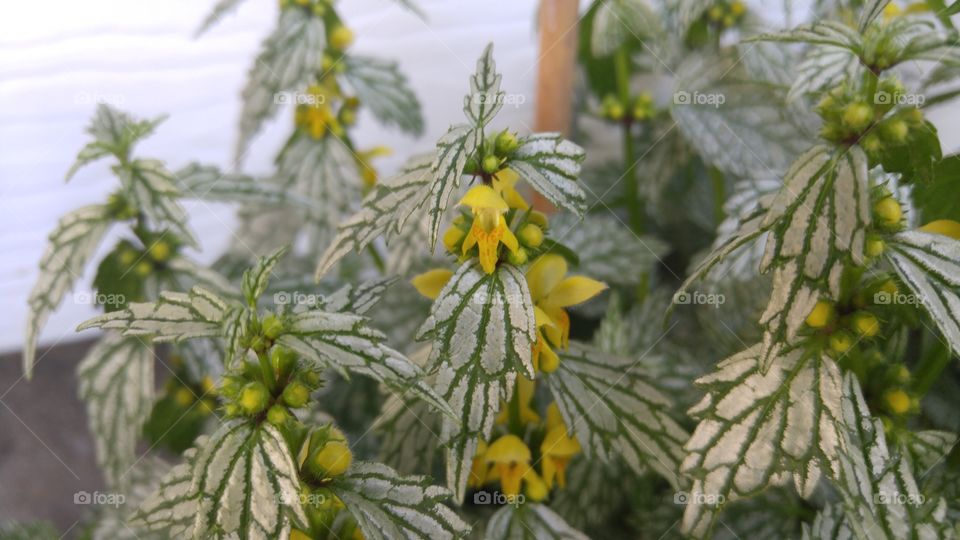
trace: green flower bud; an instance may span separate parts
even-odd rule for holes
[[[279,317],[274,314],[269,314],[262,320],[262,329],[263,335],[269,339],[273,340],[283,333],[285,329],[283,324]]]
[[[873,109],[869,105],[862,103],[851,103],[844,109],[843,116],[843,121],[845,126],[857,132],[861,131],[867,127],[871,122],[873,118]]]
[[[497,137],[495,141],[495,151],[497,155],[503,156],[507,156],[513,153],[519,146],[519,142],[515,135],[504,129]]]
[[[240,392],[238,402],[239,406],[246,415],[254,415],[263,411],[266,407],[270,398],[270,393],[264,384],[258,381],[247,383]]]
[[[900,119],[893,118],[884,122],[880,127],[881,136],[886,140],[896,144],[900,144],[906,141],[909,130],[907,123]]]
[[[284,426],[292,417],[289,411],[283,405],[276,404],[271,406],[267,414],[267,421],[275,426],[280,427]]]
[[[285,387],[282,393],[282,398],[284,403],[292,408],[299,408],[305,406],[309,399],[310,395],[310,390],[307,386],[297,381],[293,381]]]
[[[518,234],[518,239],[522,244],[532,248],[538,247],[543,243],[544,237],[542,229],[533,223],[526,223],[520,230]]]
[[[516,252],[508,252],[507,260],[511,264],[515,266],[521,266],[527,263],[529,257],[527,251],[523,247],[519,247]]]
[[[482,169],[485,173],[490,174],[494,174],[500,170],[501,160],[497,156],[493,155],[489,155],[484,157],[482,161]]]

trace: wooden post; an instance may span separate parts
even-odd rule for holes
[[[559,132],[565,135],[570,135],[571,123],[575,66],[578,35],[577,28],[578,20],[579,0],[541,0],[539,8],[538,23],[540,34],[538,57],[534,128],[538,132]],[[543,211],[552,211],[552,205],[536,192],[533,201],[534,207]]]

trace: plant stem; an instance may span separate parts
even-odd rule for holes
[[[630,226],[637,235],[642,234],[644,225],[643,202],[640,197],[638,181],[635,170],[636,161],[634,145],[632,135],[632,122],[627,120],[622,123],[622,136],[624,167],[624,174],[626,182],[626,201]],[[629,54],[626,46],[621,46],[615,53],[614,59],[615,65],[615,75],[619,100],[627,113],[630,114],[630,82],[631,70]]]
[[[938,343],[936,347],[923,356],[914,373],[913,382],[913,391],[918,396],[924,396],[940,376],[941,372],[948,366],[952,359],[952,354],[948,348],[942,346]]]
[[[265,351],[257,351],[257,355],[263,378],[265,384],[272,394],[276,389],[276,380],[274,375],[274,371],[272,367]]]

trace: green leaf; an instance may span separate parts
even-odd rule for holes
[[[466,537],[471,529],[452,509],[445,505],[451,493],[442,487],[432,485],[428,478],[421,476],[401,476],[394,470],[383,464],[367,462],[354,463],[346,475],[331,486],[332,491],[342,500],[346,508],[356,519],[365,539],[384,540],[405,538],[454,539]]]
[[[276,250],[268,256],[259,258],[255,266],[243,273],[241,290],[247,302],[247,305],[253,307],[257,305],[257,301],[266,289],[273,272],[273,269],[286,252],[287,248],[283,247]]]
[[[305,85],[320,67],[321,56],[325,47],[325,34],[323,20],[305,9],[282,9],[277,26],[271,35],[266,38],[250,70],[247,82],[242,92],[243,103],[240,120],[239,135],[234,157],[239,161],[243,157],[253,136],[259,131],[263,122],[275,113],[278,101],[277,97],[280,92],[296,90]]]
[[[841,408],[842,378],[838,365],[827,356],[818,357],[797,348],[787,350],[775,360],[766,373],[761,370],[761,345],[757,344],[721,362],[716,372],[695,381],[708,394],[688,412],[700,421],[685,448],[688,453],[681,470],[695,480],[688,497],[682,525],[685,532],[696,538],[707,537],[722,506],[736,499],[753,495],[769,486],[786,480],[791,472],[799,492],[806,497],[811,494],[823,469],[833,477],[837,475],[839,454],[845,452],[844,427]]]
[[[349,253],[360,253],[368,244],[381,235],[385,235],[388,242],[391,236],[400,232],[409,218],[426,202],[433,184],[432,170],[434,158],[433,154],[415,156],[408,161],[399,174],[377,183],[372,192],[364,198],[361,210],[340,224],[336,237],[321,256],[316,273],[317,280],[324,276],[337,262]]]
[[[880,157],[880,163],[886,173],[901,173],[901,183],[929,183],[934,177],[937,171],[937,167],[943,157],[939,138],[936,127],[930,121],[925,121],[920,128],[911,129],[909,138],[904,144],[882,149]]]
[[[489,43],[476,63],[476,72],[470,77],[470,92],[464,99],[464,112],[467,118],[471,120],[475,129],[482,130],[485,125],[489,123],[502,107],[504,94],[500,87],[502,77],[496,70],[496,66],[492,55],[493,44]]]
[[[162,459],[154,455],[146,455],[141,457],[129,472],[129,489],[123,492],[124,496],[123,502],[114,507],[107,506],[100,508],[95,525],[91,529],[90,540],[164,540],[162,535],[152,534],[128,523],[133,514],[144,500],[158,489],[163,478],[170,471],[171,466]]]
[[[835,87],[845,80],[855,80],[862,74],[864,69],[858,56],[849,49],[817,44],[810,46],[806,52],[802,61],[793,68],[793,72],[797,74],[786,97],[787,102],[791,103],[804,95],[816,95],[828,89]]]
[[[83,272],[86,264],[95,251],[111,222],[109,209],[102,205],[94,205],[81,208],[63,216],[49,238],[49,243],[41,259],[38,279],[27,300],[30,310],[27,323],[23,356],[23,367],[26,378],[31,378],[36,355],[37,340],[41,330],[50,314],[60,303],[64,296]]]
[[[50,523],[43,521],[28,522],[8,520],[0,521],[0,538],[7,540],[60,540],[63,536]]]
[[[138,338],[123,337],[116,334],[109,334],[90,349],[77,368],[79,394],[85,403],[91,432],[94,439],[98,464],[105,474],[109,486],[123,491],[129,484],[128,473],[137,459],[136,445],[142,428],[153,408],[154,378],[154,355],[152,347]]]
[[[356,158],[352,150],[339,138],[330,136],[317,140],[301,133],[294,135],[291,143],[283,151],[277,161],[277,171],[270,181],[280,189],[296,195],[309,202],[312,211],[311,218],[333,230],[340,224],[354,202],[360,198],[361,177]]]
[[[568,351],[558,351],[561,360],[558,370],[544,377],[567,425],[576,435],[588,459],[597,459],[607,462],[622,459],[639,475],[646,466],[658,472],[676,488],[682,483],[678,475],[680,463],[684,456],[682,446],[689,436],[672,416],[673,402],[652,384],[652,378],[637,360],[611,355],[583,344],[571,342]]]
[[[862,33],[869,27],[871,23],[878,19],[882,14],[884,10],[890,2],[890,0],[867,0],[861,10],[861,11],[858,23],[858,30]]]
[[[195,32],[194,36],[197,37],[203,34],[213,26],[221,21],[224,16],[236,9],[243,0],[218,0],[214,7]]]
[[[901,279],[917,298],[917,305],[927,312],[955,354],[960,352],[960,285],[960,242],[945,235],[933,234],[915,230],[899,233],[888,240],[888,249],[884,251],[886,257]]]
[[[452,194],[459,186],[468,158],[475,151],[480,132],[477,128],[466,125],[456,125],[449,128],[448,132],[439,139],[436,146],[436,156],[431,168],[432,179],[427,210],[430,217],[430,250],[434,249],[439,232],[440,225]]]
[[[506,164],[552,203],[558,206],[569,210],[579,216],[583,215],[587,209],[585,192],[577,183],[580,173],[581,164],[585,158],[585,152],[581,147],[565,139],[558,133],[538,133],[520,139],[520,145]]]
[[[300,483],[295,462],[281,433],[270,424],[256,426],[246,422],[233,421],[222,425],[211,437],[198,440],[197,446],[184,454],[185,462],[173,469],[163,481],[158,491],[146,499],[134,518],[134,524],[178,538],[236,537],[241,538],[287,538],[292,526],[307,521],[300,503]]]
[[[588,540],[587,536],[566,523],[563,518],[548,507],[537,503],[530,503],[517,506],[509,505],[502,506],[489,520],[484,536],[484,540]]]
[[[350,372],[366,375],[385,384],[393,390],[402,393],[410,392],[450,418],[456,418],[454,411],[423,379],[423,371],[403,355],[385,344],[386,338],[382,333],[369,327],[365,318],[357,315],[310,310],[292,315],[286,322],[286,331],[275,340],[321,366],[335,369],[345,376]]]
[[[137,159],[124,166],[115,167],[115,172],[121,180],[125,191],[134,207],[158,228],[169,229],[180,239],[195,247],[199,245],[187,226],[187,214],[177,200],[182,196],[176,185],[176,180],[160,160],[148,159]]]
[[[657,37],[662,33],[660,20],[657,15],[644,0],[603,0],[594,15],[591,37],[591,51],[596,56],[606,56],[611,54],[629,41],[638,40],[653,37]]]
[[[214,269],[204,266],[188,258],[181,256],[177,256],[164,263],[172,275],[171,280],[176,290],[188,290],[194,286],[198,286],[223,297],[240,299],[234,286],[222,275]]]
[[[313,206],[311,202],[274,184],[261,181],[251,176],[234,173],[225,173],[215,166],[201,164],[194,162],[179,170],[173,175],[179,190],[183,197],[216,202],[238,202],[250,205],[288,205],[309,208]]]
[[[943,158],[934,168],[933,177],[928,183],[913,184],[912,195],[913,202],[920,212],[920,222],[927,222],[939,219],[951,219],[955,221],[960,221],[960,206],[955,204],[952,196],[960,183],[960,156],[955,154]]]
[[[380,414],[371,427],[383,435],[378,458],[404,474],[423,473],[432,471],[437,456],[439,436],[441,429],[440,417],[432,413],[424,402],[399,394],[393,394],[384,402]]]
[[[332,293],[324,296],[323,301],[318,308],[328,312],[364,314],[373,306],[379,302],[387,289],[397,281],[396,277],[375,280],[354,284],[346,284]]]
[[[421,136],[424,129],[421,106],[407,79],[400,70],[396,62],[365,56],[346,55],[343,60],[345,67],[344,78],[362,105],[367,106],[378,120],[387,125],[393,125],[412,135]]]
[[[804,43],[822,45],[828,45],[847,49],[859,55],[862,45],[862,38],[856,30],[839,21],[822,20],[813,23],[799,26],[793,29],[780,32],[763,34],[746,39],[747,42],[756,41],[772,41],[794,43]]]
[[[133,145],[139,140],[152,134],[156,127],[165,120],[166,116],[145,120],[138,120],[125,113],[106,104],[99,104],[87,131],[94,139],[81,150],[76,160],[66,174],[66,180],[71,179],[76,172],[84,166],[105,156],[112,155],[122,162],[128,159]]]
[[[817,146],[796,160],[785,177],[783,188],[772,200],[760,227],[771,229],[760,268],[763,273],[773,268],[773,290],[767,307],[759,321],[764,327],[763,354],[766,363],[778,355],[781,347],[795,342],[807,316],[820,297],[839,298],[842,272],[848,257],[855,264],[863,264],[866,231],[871,222],[871,210],[866,155],[855,145],[837,155],[827,146]]]
[[[631,499],[635,492],[641,489],[642,481],[638,481],[632,471],[618,460],[609,463],[594,459],[578,458],[569,464],[566,471],[566,487],[552,492],[549,506],[568,523],[576,528],[593,530],[616,522],[625,510],[632,504]]]
[[[660,239],[650,236],[637,236],[616,217],[610,214],[588,214],[581,222],[568,214],[562,214],[551,218],[550,223],[551,230],[555,237],[562,240],[565,246],[578,256],[579,263],[577,267],[581,273],[610,284],[623,285],[638,285],[645,272],[652,272],[655,267],[668,252],[669,246]]]
[[[457,414],[460,423],[444,418],[440,437],[447,450],[447,485],[453,489],[458,501],[462,500],[478,438],[488,439],[501,401],[509,401],[517,371],[532,379],[534,375],[532,361],[532,347],[536,339],[536,333],[533,305],[524,276],[519,270],[507,264],[501,264],[493,274],[485,274],[477,264],[465,263],[457,270],[434,302],[429,316],[418,331],[417,340],[432,339],[433,343],[427,371],[438,373],[434,387]]]

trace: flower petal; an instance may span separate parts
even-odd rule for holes
[[[484,184],[480,184],[473,187],[468,191],[458,204],[468,206],[474,209],[491,208],[502,211],[506,211],[510,208],[500,195],[492,188]]]
[[[565,279],[561,282],[549,292],[543,302],[552,306],[563,307],[567,307],[579,304],[588,300],[599,294],[604,290],[608,288],[605,283],[583,276],[573,276]]]
[[[435,300],[452,275],[452,270],[442,269],[434,269],[418,275],[411,280],[411,283],[421,295]]]
[[[530,290],[532,300],[535,302],[547,296],[557,284],[561,282],[567,271],[567,263],[563,257],[555,254],[545,254],[536,259],[527,271],[526,276]]]

